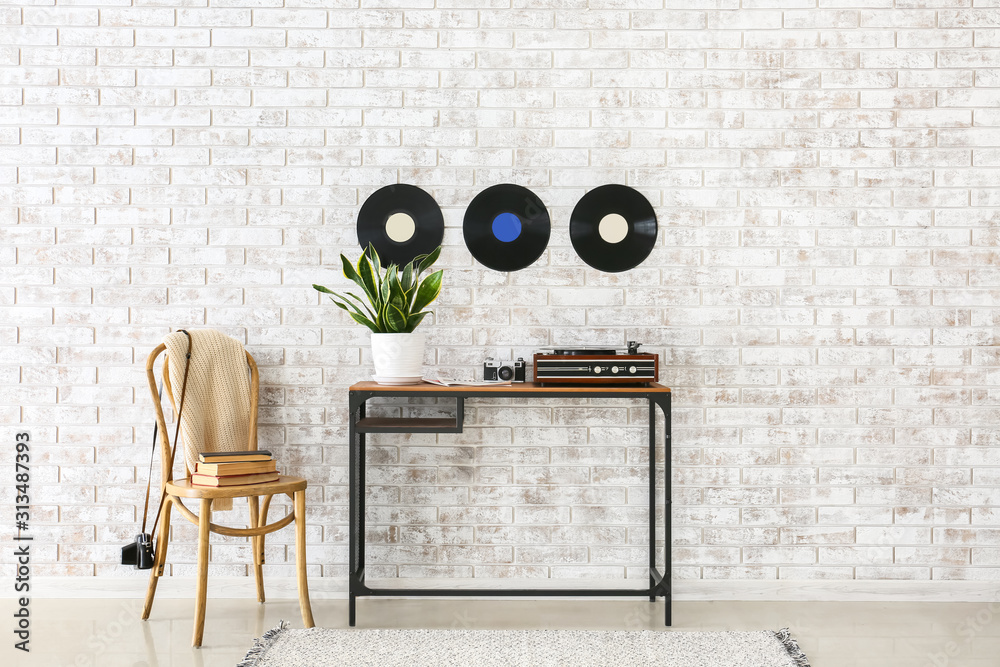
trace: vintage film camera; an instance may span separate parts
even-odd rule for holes
[[[503,361],[488,357],[484,362],[483,372],[484,374],[484,381],[509,382],[516,382],[521,383],[525,382],[525,374],[526,366],[524,360],[520,357],[515,361]]]
[[[154,560],[154,550],[150,533],[141,533],[136,536],[134,542],[128,544],[121,549],[121,565],[133,565],[138,569],[152,569]]]

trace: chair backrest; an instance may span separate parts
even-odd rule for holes
[[[156,384],[154,370],[157,357],[167,349],[161,342],[148,356],[146,364],[146,371],[149,389],[154,404],[161,448],[161,490],[163,484],[173,479],[173,460],[171,452],[171,439],[173,431],[168,431]],[[248,351],[244,349],[250,374],[250,419],[247,449],[257,450],[257,434],[259,388],[259,371],[254,359]],[[169,360],[165,353],[163,361],[163,385],[172,407],[176,420],[178,405],[174,396],[167,371]],[[190,476],[190,472],[185,462],[185,476]],[[183,444],[178,442],[178,450],[182,451]]]

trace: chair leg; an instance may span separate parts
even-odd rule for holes
[[[260,509],[259,520],[259,526],[265,526],[268,524],[268,515],[270,503],[274,494],[269,494],[264,497],[264,499]],[[266,564],[265,553],[265,542],[266,534],[260,535],[258,544],[261,564]]]
[[[162,576],[169,539],[171,500],[169,496],[164,499],[164,503],[161,513],[159,531],[157,538],[154,562],[151,572],[145,601],[141,616],[142,620],[147,620],[151,612],[159,577]]]
[[[211,510],[212,498],[202,498],[200,502],[198,548],[198,573],[196,589],[196,603],[192,646],[201,647],[203,637],[206,605],[209,550],[209,527],[211,516]]]
[[[296,560],[298,587],[300,606],[304,627],[308,628],[315,627],[309,598],[306,567],[305,512],[305,491],[295,491],[294,498],[294,509],[296,533]]]
[[[255,536],[251,538],[252,557],[256,583],[257,593],[257,598],[259,603],[265,603],[265,596],[263,582],[262,564],[263,536]],[[260,522],[259,515],[259,505],[257,496],[248,496],[251,529],[264,525]]]

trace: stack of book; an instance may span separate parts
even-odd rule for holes
[[[279,476],[271,452],[266,450],[248,450],[246,451],[211,452],[200,452],[195,472],[191,476],[191,484],[201,486],[222,487],[265,483],[278,480]]]

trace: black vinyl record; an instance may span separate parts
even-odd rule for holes
[[[407,184],[393,184],[381,188],[370,195],[362,206],[358,214],[357,231],[360,246],[363,250],[370,244],[374,246],[383,265],[395,264],[403,266],[419,255],[430,253],[442,243],[444,228],[443,216],[439,206],[430,194],[418,187]]]
[[[570,237],[577,254],[591,267],[606,272],[622,272],[635,267],[642,263],[653,249],[657,235],[657,221],[652,205],[641,193],[631,187],[615,184],[608,184],[596,188],[585,194],[579,201],[572,212],[570,222]]]
[[[529,189],[513,184],[499,184],[485,189],[474,198],[466,210],[463,227],[465,242],[472,255],[482,264],[497,271],[514,271],[527,267],[538,259],[546,248],[550,234],[550,217],[542,201]]]

